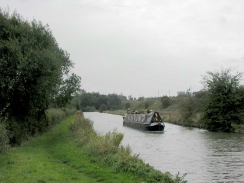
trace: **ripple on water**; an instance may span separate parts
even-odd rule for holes
[[[102,133],[106,133],[115,129],[125,135],[121,145],[127,145],[129,144],[134,154],[140,154],[139,157],[157,169],[163,172],[168,171],[174,174],[180,173],[182,175],[187,172],[186,180],[191,183],[192,182],[196,183],[217,182],[244,181],[244,134],[217,133],[209,132],[208,131],[194,128],[189,128],[166,123],[165,131],[162,133],[156,133],[144,132],[126,127],[123,126],[122,120],[122,116],[97,113],[84,113],[86,118],[88,115],[90,119],[94,121],[94,129]]]

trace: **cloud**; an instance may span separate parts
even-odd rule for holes
[[[11,10],[16,9],[24,18],[41,20],[45,24],[49,24],[54,36],[62,48],[68,51],[75,66],[73,71],[81,76],[83,89],[103,93],[123,93],[128,96],[132,94],[136,97],[143,96],[157,96],[159,90],[166,94],[170,90],[171,95],[176,95],[177,91],[183,91],[191,86],[193,90],[201,89],[200,81],[202,75],[208,71],[219,70],[223,67],[237,67],[240,72],[244,70],[243,62],[244,22],[244,1],[232,0],[208,0],[204,1],[190,0],[139,0],[77,0],[71,1],[57,0],[31,1],[3,0],[3,4],[8,4]]]

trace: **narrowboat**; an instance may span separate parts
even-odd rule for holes
[[[137,112],[127,113],[123,117],[123,126],[126,126],[134,128],[145,131],[163,131],[165,127],[165,126],[158,112],[151,111],[144,114],[138,113]]]

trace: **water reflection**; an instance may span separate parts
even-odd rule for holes
[[[205,134],[206,144],[206,146],[209,150],[205,158],[208,163],[208,167],[207,171],[211,174],[212,180],[220,181],[225,182],[229,180],[244,180],[243,174],[244,168],[244,162],[243,157],[244,153],[244,135],[242,134],[237,134],[215,133],[209,132]]]
[[[190,182],[198,183],[215,182],[244,181],[244,177],[243,173],[244,169],[244,134],[238,134],[216,133],[206,131],[200,129],[183,127],[167,123],[166,126],[165,131],[160,133],[148,132],[139,131],[128,127],[124,127],[122,123],[122,117],[117,115],[104,114],[98,113],[84,113],[86,117],[90,118],[94,123],[94,129],[102,134],[115,130],[124,134],[124,138],[121,145],[127,145],[129,144],[134,154],[140,154],[140,158],[162,172],[168,171],[174,174],[180,172],[180,174],[187,173],[186,179]]]

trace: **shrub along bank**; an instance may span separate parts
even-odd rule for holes
[[[92,158],[95,158],[100,162],[105,165],[109,165],[113,169],[114,173],[124,173],[136,176],[143,181],[148,182],[155,182],[180,183],[186,182],[183,177],[178,176],[180,175],[172,176],[169,172],[163,173],[155,169],[148,164],[145,164],[138,156],[140,155],[131,155],[131,150],[129,146],[125,147],[120,145],[120,143],[123,138],[123,134],[119,133],[115,131],[107,133],[105,136],[101,136],[96,133],[93,128],[93,123],[88,119],[84,118],[82,111],[76,115],[74,122],[71,124],[70,129],[77,144],[83,150]]]
[[[26,130],[25,126],[21,125],[18,125],[16,121],[2,118],[0,120],[0,154],[2,153],[6,153],[9,149],[11,145],[13,146],[20,145],[25,142],[34,137],[32,136],[34,135],[27,131]],[[76,112],[76,109],[70,108],[62,108],[58,109],[52,108],[54,109],[50,109],[46,110],[46,117],[44,123],[47,124],[42,132],[50,130],[51,128],[59,123],[64,119],[70,116]],[[36,133],[35,131],[34,136],[37,136],[38,134],[39,125],[42,125],[42,121],[39,121],[35,123],[35,120],[32,124],[31,128],[35,130],[36,128]],[[10,139],[15,142],[17,142],[14,144],[10,144]],[[12,130],[7,130],[11,127]]]
[[[177,97],[170,97],[164,96],[161,98],[148,99],[143,101],[141,99],[137,101],[132,100],[124,102],[124,107],[139,111],[148,108],[158,111],[163,119],[168,122],[185,126],[197,127],[206,129],[210,131],[235,132],[244,133],[244,85],[241,84],[242,73],[235,72],[233,75],[232,69],[223,69],[220,71],[212,72],[208,72],[203,77],[201,82],[204,88],[199,91],[193,92],[192,93],[190,88],[185,92],[177,92]],[[113,111],[113,113],[118,113],[122,111]]]

